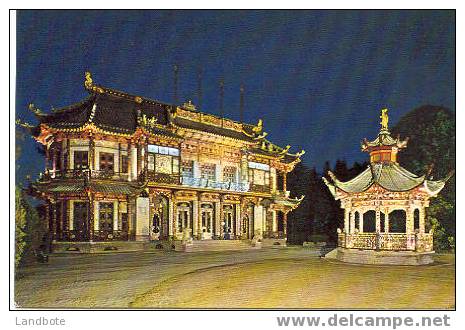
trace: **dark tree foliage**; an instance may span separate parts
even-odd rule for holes
[[[421,175],[426,173],[429,166],[433,165],[430,179],[440,179],[445,177],[451,170],[455,170],[456,159],[455,154],[455,116],[449,109],[437,106],[426,105],[413,110],[405,115],[392,129],[393,135],[401,134],[401,138],[410,137],[407,148],[399,153],[399,161],[401,165],[416,174]],[[429,228],[433,228],[435,233],[435,249],[440,250],[453,248],[455,243],[455,175],[448,182],[437,198],[431,199],[430,206],[427,210],[427,216]]]
[[[288,242],[291,244],[301,244],[305,241],[312,240],[312,236],[326,236],[327,241],[335,243],[337,236],[337,228],[343,226],[343,211],[340,207],[340,202],[335,200],[320,177],[327,176],[328,169],[332,171],[342,180],[349,180],[360,173],[366,168],[366,164],[355,163],[352,168],[347,168],[345,160],[337,160],[333,169],[330,167],[330,163],[326,162],[324,169],[324,173],[317,173],[315,168],[310,169],[305,165],[300,163],[296,167],[293,172],[288,174],[288,189],[292,192],[293,196],[305,195],[305,198],[297,209],[289,214],[288,219]]]

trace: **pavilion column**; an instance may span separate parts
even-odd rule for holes
[[[284,238],[288,239],[287,238],[287,212],[283,212],[283,232]]]
[[[376,208],[376,233],[379,233],[380,231],[381,226],[380,219],[381,221],[380,213],[380,209],[378,208]]]
[[[65,170],[64,166],[65,160],[65,146],[66,142],[64,142],[68,139],[64,139],[61,144],[60,152],[59,167],[60,171],[64,171]]]
[[[414,223],[413,218],[414,220],[413,212],[414,212],[412,208],[409,207],[405,209],[406,215],[406,233],[409,234],[414,233]]]
[[[96,167],[95,164],[96,160],[95,153],[95,141],[93,137],[94,136],[91,136],[89,142],[89,167],[92,172]]]
[[[66,201],[62,200],[60,202],[60,209],[59,228],[59,237],[58,235],[59,240],[63,240],[64,229],[65,215],[65,202]]]
[[[214,229],[215,227],[214,233],[216,237],[222,236],[221,235],[222,230],[221,219],[221,213],[222,215],[221,208],[221,203],[222,202],[218,201],[214,203],[215,211],[214,222],[215,224]]]
[[[193,229],[192,227],[193,233],[193,238],[200,238],[201,228],[201,226],[199,226],[199,204],[198,199],[196,199],[192,201],[192,206],[193,210],[192,214],[193,218],[192,224],[193,222]]]
[[[177,223],[178,219],[177,210],[177,201],[175,197],[173,197],[173,203],[172,212],[173,210],[172,219],[172,232],[173,238],[175,238],[177,233]]]
[[[132,144],[130,143],[128,143],[127,148],[127,155],[128,177],[129,181],[132,181],[132,154],[131,156],[132,148]]]
[[[92,242],[94,238],[94,199],[91,192],[90,194],[89,192],[88,198],[89,202],[88,219],[89,227],[88,225],[89,237],[89,241]]]
[[[352,211],[349,213],[350,227],[350,233],[353,234],[355,233],[355,213],[356,212]]]
[[[56,145],[53,149],[52,156],[52,177],[54,178],[56,174],[57,166],[57,152]]]
[[[384,225],[384,229],[385,233],[389,233],[389,209],[386,209],[384,213],[385,214]]]
[[[55,198],[52,202],[51,207],[52,205],[52,241],[55,242],[56,242],[57,238],[57,225],[58,221],[57,216],[57,211],[58,203],[56,199]]]
[[[358,213],[359,225],[359,232],[362,233],[363,233],[363,229],[364,225],[363,220],[363,213],[362,215],[359,211]]]
[[[47,145],[43,146],[45,147],[45,162],[44,166],[45,168],[45,172],[48,172],[49,170],[50,153],[49,147]]]
[[[239,238],[239,236],[241,236],[242,229],[241,231],[240,210],[240,204],[236,204],[234,205],[235,211],[234,213],[235,219],[236,228],[235,233],[235,239]],[[274,218],[273,216],[273,220],[274,222]],[[273,213],[274,215],[274,210]]]
[[[137,146],[137,157],[136,155],[137,162],[136,167],[137,169],[136,174],[137,172],[137,177],[139,177],[141,173],[141,156],[142,158],[141,146],[139,143]]]
[[[422,205],[419,209],[419,231],[421,234],[425,233],[425,209]]]
[[[283,191],[286,192],[287,190],[287,172],[283,172]]]
[[[349,223],[350,213],[350,209],[346,208],[344,210],[344,231],[347,235],[349,232]]]

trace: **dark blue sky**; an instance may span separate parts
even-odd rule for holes
[[[203,111],[219,115],[219,79],[225,80],[225,115],[239,120],[239,89],[241,82],[245,84],[245,120],[252,123],[263,117],[270,140],[282,146],[290,144],[293,152],[305,148],[304,163],[321,169],[326,160],[344,159],[349,163],[367,159],[358,146],[363,137],[374,138],[379,128],[379,109],[389,107],[391,124],[395,124],[402,115],[416,107],[426,104],[443,105],[455,111],[455,13],[451,11],[20,11],[17,16],[17,116],[33,123],[35,118],[27,109],[28,103],[33,102],[44,111],[74,103],[88,96],[83,87],[84,70],[91,70],[95,83],[166,102],[173,102],[173,64],[179,65],[179,101],[190,99],[197,103],[197,73],[203,71]],[[19,180],[27,173],[34,174],[43,169],[43,158],[36,153],[34,141],[27,137],[20,160]]]

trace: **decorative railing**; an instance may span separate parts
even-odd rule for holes
[[[159,183],[172,184],[179,184],[180,180],[180,176],[176,174],[165,174],[161,173],[147,172],[147,177],[148,181],[150,181]]]
[[[266,193],[270,193],[271,191],[271,187],[266,185],[262,185],[252,184],[250,186],[250,191],[257,192]]]
[[[376,250],[403,251],[409,251],[426,252],[433,251],[433,233],[422,233],[424,234],[417,233],[413,234],[399,233],[356,233],[354,234],[338,233],[338,246],[345,248]]]
[[[200,178],[196,178],[185,176],[181,176],[181,184],[185,186],[201,188],[208,188],[222,190],[245,192],[249,191],[249,183],[222,182]]]
[[[39,179],[45,181],[55,179],[83,179],[87,178],[98,179],[106,179],[122,181],[128,181],[129,177],[128,173],[117,172],[111,171],[101,171],[86,169],[69,169],[65,170],[52,170],[41,173]]]

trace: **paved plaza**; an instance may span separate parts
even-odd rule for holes
[[[48,264],[36,264],[25,268],[21,277],[16,281],[15,300],[18,307],[31,308],[338,308],[427,308],[450,309],[455,307],[455,260],[453,255],[437,255],[435,264],[426,266],[377,266],[346,264],[332,260],[320,258],[317,250],[290,247],[255,250],[188,253],[169,251],[156,251],[98,254],[52,255]]]

